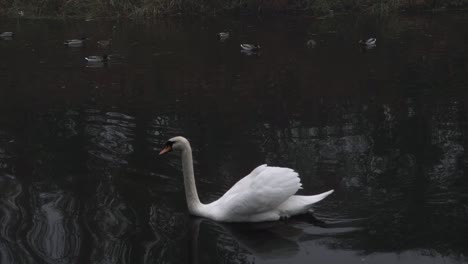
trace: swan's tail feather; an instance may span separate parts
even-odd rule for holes
[[[291,216],[306,213],[312,206],[314,204],[322,200],[335,191],[333,189],[328,191],[320,194],[308,196],[298,195],[294,195],[292,196],[278,207],[279,212],[283,216]]]
[[[322,200],[335,191],[333,189],[326,192],[320,194],[309,196],[304,197],[307,199],[307,204],[311,205],[316,203]]]

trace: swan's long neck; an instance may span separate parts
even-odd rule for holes
[[[184,182],[186,197],[188,208],[190,213],[196,215],[200,215],[200,212],[202,205],[200,202],[197,191],[195,182],[193,165],[192,152],[190,145],[187,143],[184,148],[181,155],[182,159],[183,172],[184,178]]]

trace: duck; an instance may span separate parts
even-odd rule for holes
[[[307,41],[306,44],[309,48],[313,48],[316,47],[317,43],[315,40],[311,39]]]
[[[229,38],[230,36],[230,32],[221,32],[217,33],[218,38],[221,40],[225,40]]]
[[[259,44],[255,45],[251,44],[240,44],[240,46],[242,50],[251,51],[256,51],[260,49],[261,48]]]
[[[3,38],[9,38],[13,37],[13,32],[2,32],[1,34],[0,32],[0,37]]]
[[[257,167],[249,174],[241,179],[236,183],[223,195],[217,200],[208,204],[201,203],[199,199],[195,182],[191,145],[185,137],[177,136],[168,140],[159,154],[164,155],[175,150],[180,154],[182,162],[182,171],[184,179],[184,186],[186,199],[189,213],[196,216],[202,217],[221,222],[256,222],[275,221],[310,212],[312,205],[324,199],[334,191],[333,189],[316,195],[295,195],[298,190],[302,188],[299,176],[297,172],[290,168],[269,166],[265,164]]]
[[[109,60],[108,55],[104,55],[102,56],[91,56],[85,57],[85,60],[89,63],[103,63],[108,61]]]
[[[108,39],[106,40],[101,40],[97,41],[97,44],[101,47],[105,48],[111,45],[112,41],[112,39]]]
[[[64,42],[64,46],[65,45],[69,47],[82,47],[84,45],[84,41],[88,39],[85,37],[83,37],[79,39],[73,39],[67,40]]]
[[[359,44],[366,45],[374,45],[376,44],[376,40],[378,39],[375,38],[370,38],[366,40],[361,40],[360,39]]]

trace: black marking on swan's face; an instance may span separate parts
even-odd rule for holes
[[[172,141],[167,141],[164,148],[160,151],[159,155],[162,155],[172,151],[173,149],[173,144],[176,142]]]

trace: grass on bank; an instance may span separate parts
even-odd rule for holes
[[[399,10],[422,10],[444,8],[459,8],[468,6],[468,0],[33,0],[0,0],[0,14],[11,17],[20,16],[21,10],[26,17],[133,17],[156,17],[172,15],[202,15],[237,14],[244,13],[251,14],[268,13],[321,15],[328,14],[330,9],[336,12],[363,12],[377,14],[384,14]]]

